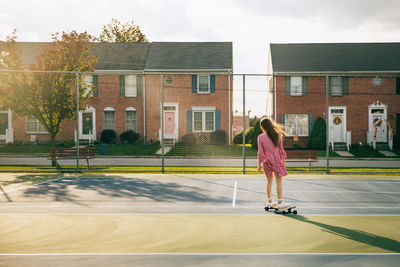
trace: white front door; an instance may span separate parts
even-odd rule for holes
[[[346,126],[346,109],[343,107],[330,107],[329,110],[330,113],[329,116],[330,121],[329,122],[330,128],[329,126],[330,140],[336,143],[341,142],[346,142],[345,136]]]
[[[88,109],[84,111],[79,113],[80,125],[79,133],[80,131],[79,138],[82,140],[95,140],[96,131],[95,124],[95,109],[93,108],[88,108]]]
[[[376,142],[387,142],[387,134],[386,132],[387,128],[386,123],[386,109],[382,108],[373,108],[371,109],[370,110],[370,130],[372,133],[373,137]]]
[[[176,139],[179,137],[177,136],[178,130],[178,124],[177,109],[177,105],[173,104],[165,104],[164,107],[164,138],[169,139]]]

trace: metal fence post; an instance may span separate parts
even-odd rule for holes
[[[243,149],[243,174],[247,173],[246,172],[246,154],[245,137],[245,117],[246,113],[245,108],[245,74],[243,74],[243,129],[242,133]]]
[[[330,128],[329,121],[329,82],[329,78],[330,77],[326,76],[326,116],[326,174],[328,174],[330,173],[329,164],[329,126]]]
[[[76,144],[76,172],[79,173],[79,74],[80,73],[76,72],[76,141],[77,139]]]
[[[164,84],[163,73],[161,73],[161,141],[162,159],[162,173],[166,172],[165,171],[164,152]]]

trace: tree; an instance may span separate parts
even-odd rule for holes
[[[62,121],[73,118],[76,108],[76,74],[67,72],[89,72],[94,71],[94,65],[98,59],[91,52],[94,38],[86,33],[79,33],[73,31],[69,33],[64,32],[60,35],[57,33],[52,36],[53,41],[47,45],[42,46],[37,57],[37,63],[29,66],[28,71],[64,71],[63,73],[35,72],[6,72],[2,77],[0,92],[0,101],[19,115],[24,116],[28,116],[38,120],[44,128],[49,132],[51,147],[55,147],[55,140],[61,129],[60,127]],[[10,70],[21,70],[25,68],[21,58],[21,53],[17,48],[15,33],[14,31],[14,37],[7,38],[6,42],[2,42],[4,50],[0,55],[1,67]],[[79,93],[80,104],[79,109],[84,109],[86,100],[89,98],[89,92],[95,88],[80,86]]]
[[[258,119],[257,122],[254,122],[254,132],[251,140],[250,141],[251,144],[254,149],[258,149],[258,136],[263,133],[260,126],[260,119]]]
[[[109,24],[103,26],[103,30],[99,37],[99,42],[110,42],[125,43],[148,42],[146,36],[141,31],[140,26],[134,24],[133,20],[123,24],[117,19],[113,18]]]
[[[326,123],[324,119],[320,117],[319,116],[316,120],[312,130],[309,137],[307,147],[311,149],[326,150]]]

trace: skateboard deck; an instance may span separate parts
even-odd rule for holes
[[[285,208],[269,207],[266,206],[265,209],[267,211],[274,211],[275,213],[282,214],[297,214],[296,206],[290,206]]]

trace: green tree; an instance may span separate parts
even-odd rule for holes
[[[254,122],[254,132],[251,140],[250,141],[251,144],[254,149],[258,149],[258,137],[261,133],[262,135],[262,131],[260,127],[260,119],[258,119],[257,122]]]
[[[125,43],[148,42],[146,36],[142,32],[139,26],[134,24],[133,20],[123,24],[117,19],[113,18],[109,24],[103,26],[103,30],[99,37],[99,42],[110,42]]]
[[[324,119],[320,117],[318,117],[315,122],[313,128],[309,137],[307,147],[311,149],[324,150],[326,150],[326,123]]]
[[[51,147],[54,147],[56,138],[61,129],[61,121],[73,118],[76,108],[76,74],[67,72],[89,72],[94,71],[94,66],[98,59],[91,52],[94,38],[86,33],[78,33],[74,31],[69,33],[63,32],[61,35],[57,33],[52,36],[53,41],[50,43],[41,47],[37,59],[37,63],[29,66],[28,71],[67,71],[63,73],[25,72],[5,72],[2,76],[0,91],[0,101],[19,115],[24,116],[28,116],[37,119],[48,132],[50,136]],[[15,41],[16,37],[14,32],[12,37],[8,37],[6,41],[1,43],[3,48],[0,56],[1,68],[12,70],[24,70],[24,65],[19,52]],[[86,101],[89,97],[88,91],[95,89],[80,86],[79,92],[80,104],[79,109],[84,109]]]

